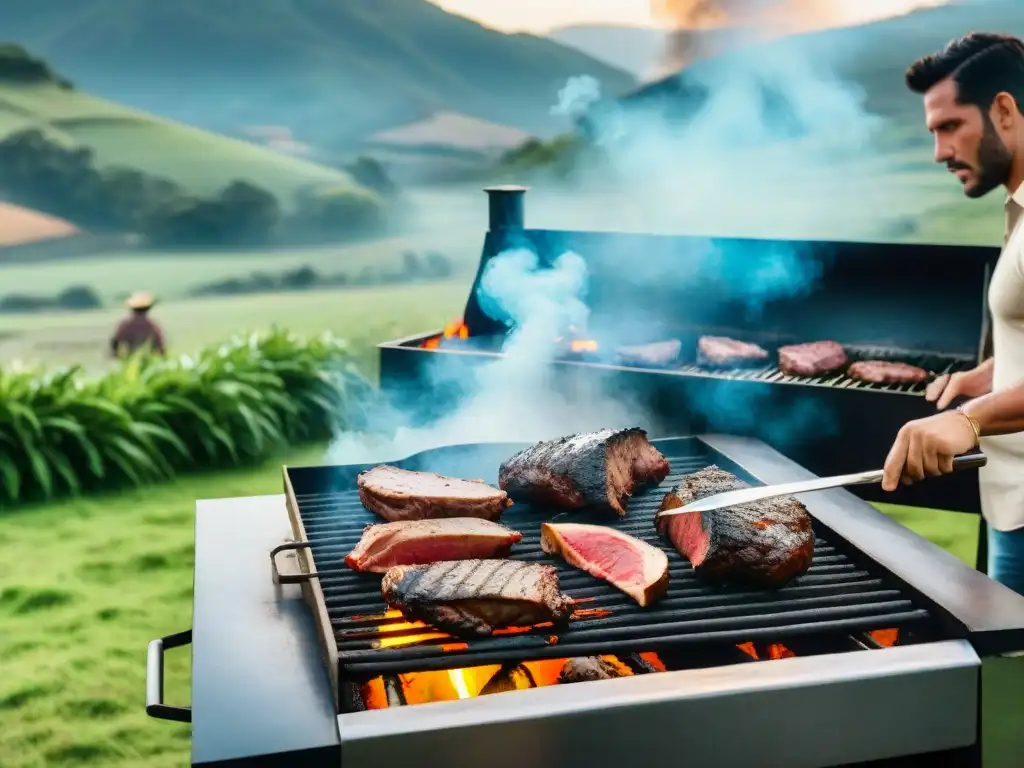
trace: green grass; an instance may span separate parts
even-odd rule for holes
[[[38,768],[89,764],[106,768],[182,768],[189,763],[189,727],[151,720],[144,715],[145,653],[150,639],[191,627],[194,499],[280,493],[280,460],[257,469],[188,478],[169,485],[86,500],[71,501],[17,511],[0,517],[0,696],[0,751],[4,768]],[[986,662],[986,697],[995,697],[985,730],[989,751],[988,768],[1014,768],[1019,765],[1009,744],[1019,744],[1020,685],[1024,684],[1024,665],[1018,659]],[[887,512],[969,561],[976,538],[976,517],[887,507]],[[190,672],[187,651],[168,653],[166,700],[170,703],[188,703]],[[292,464],[320,463],[324,452],[315,446],[285,458]]]
[[[261,330],[276,325],[307,336],[329,330],[347,340],[364,363],[367,374],[375,377],[377,361],[373,346],[379,342],[440,328],[463,311],[471,281],[470,277],[448,282],[385,287],[287,293],[173,301],[156,307],[154,317],[163,325],[172,351],[189,352],[240,330]],[[34,315],[0,315],[0,365],[14,359],[75,363],[94,369],[108,365],[108,339],[124,310],[112,310]]]
[[[272,192],[287,205],[296,191],[308,185],[349,188],[358,188],[357,184],[345,173],[298,158],[275,152],[250,143],[222,136],[124,107],[80,92],[62,90],[52,85],[22,85],[0,84],[0,136],[31,127],[41,128],[54,139],[70,145],[84,146],[92,149],[100,166],[118,165],[130,167],[175,181],[186,189],[200,195],[211,195],[236,179],[247,180]]]

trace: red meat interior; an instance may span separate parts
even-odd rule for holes
[[[690,562],[695,567],[699,566],[707,556],[709,545],[709,536],[703,527],[702,512],[692,512],[674,516],[670,521],[670,537],[677,548]]]
[[[565,536],[566,542],[588,566],[592,572],[613,582],[642,584],[644,580],[644,560],[642,554],[633,547],[623,546],[623,539],[612,534],[589,531],[584,534]]]

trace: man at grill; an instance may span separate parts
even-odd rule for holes
[[[155,302],[154,298],[147,292],[136,292],[125,302],[132,313],[120,323],[111,338],[110,345],[113,356],[118,357],[125,354],[130,354],[148,345],[154,353],[161,355],[165,354],[164,334],[159,325],[148,314]]]
[[[905,74],[908,88],[923,96],[926,125],[935,138],[935,159],[958,177],[968,198],[981,198],[1000,186],[1006,187],[1004,246],[990,283],[988,301],[992,318],[990,339],[985,342],[992,355],[973,370],[939,377],[925,394],[943,413],[906,424],[900,431],[888,457],[883,488],[892,492],[900,482],[910,483],[952,471],[952,456],[982,445],[989,462],[979,473],[982,508],[988,527],[988,575],[1024,595],[1024,331],[1024,189],[1024,43],[1016,37],[974,32],[951,42],[939,52],[916,61]],[[953,411],[944,411],[957,397],[973,398]]]

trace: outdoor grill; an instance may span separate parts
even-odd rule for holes
[[[498,360],[508,328],[483,310],[478,291],[487,262],[509,248],[529,248],[547,265],[567,250],[583,256],[589,268],[587,339],[567,340],[564,352],[552,364],[557,386],[579,396],[581,381],[641,399],[653,415],[650,431],[658,436],[718,432],[758,438],[823,477],[881,466],[899,426],[935,411],[923,398],[925,385],[871,385],[838,374],[812,378],[786,376],[773,365],[737,370],[704,367],[696,363],[696,342],[701,335],[718,335],[756,343],[774,355],[780,345],[823,340],[839,341],[854,359],[896,360],[917,365],[936,375],[972,367],[979,362],[987,334],[986,286],[1000,250],[988,247],[742,239],[525,229],[523,187],[488,188],[490,217],[479,268],[460,323],[444,332],[434,331],[380,345],[381,386],[424,422],[461,403],[458,382],[471,370]],[[949,476],[884,496],[887,502],[964,512],[980,513],[976,476]],[[668,338],[682,341],[681,358],[663,367],[624,365],[615,353],[618,346],[658,342]],[[864,499],[883,501],[879,487],[862,485],[855,492]]]
[[[708,587],[696,579],[688,563],[654,532],[653,515],[663,493],[683,475],[714,463],[755,484],[808,479],[811,473],[756,439],[712,435],[655,440],[673,468],[662,486],[634,496],[623,520],[575,513],[572,520],[607,523],[665,549],[670,561],[670,592],[655,606],[642,610],[611,586],[540,552],[538,527],[558,511],[515,504],[502,519],[524,535],[510,557],[556,565],[563,589],[579,604],[569,628],[539,627],[498,632],[487,638],[461,641],[387,611],[380,595],[380,576],[349,571],[342,560],[375,517],[361,506],[354,481],[370,465],[285,468],[285,496],[198,502],[196,529],[194,629],[150,644],[147,709],[154,717],[191,721],[193,766],[387,766],[413,762],[418,766],[587,768],[623,763],[646,768],[677,760],[691,766],[822,768],[837,766],[980,766],[981,657],[1024,648],[1024,598],[978,573],[842,489],[803,497],[815,521],[816,546],[811,570],[779,591]],[[499,463],[524,445],[491,443],[438,448],[393,463],[399,467],[495,482]],[[192,709],[163,704],[163,649],[192,642]],[[613,680],[558,685],[557,672],[566,658],[600,655],[625,675]],[[506,682],[504,692],[481,693],[499,677]]]

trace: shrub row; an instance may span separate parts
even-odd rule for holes
[[[170,479],[178,473],[252,463],[268,458],[289,444],[328,438],[333,430],[360,426],[360,409],[373,390],[356,370],[346,344],[327,335],[307,340],[277,329],[268,333],[237,337],[225,344],[206,347],[196,355],[164,360],[139,355],[128,359],[104,375],[89,378],[77,367],[47,373],[34,369],[0,371],[0,506],[107,488],[115,488]]]
[[[0,312],[7,313],[17,313],[40,312],[56,310],[66,310],[71,311],[101,308],[104,304],[97,292],[88,286],[74,285],[67,288],[56,295],[48,296],[32,294],[12,293],[0,297]]]

